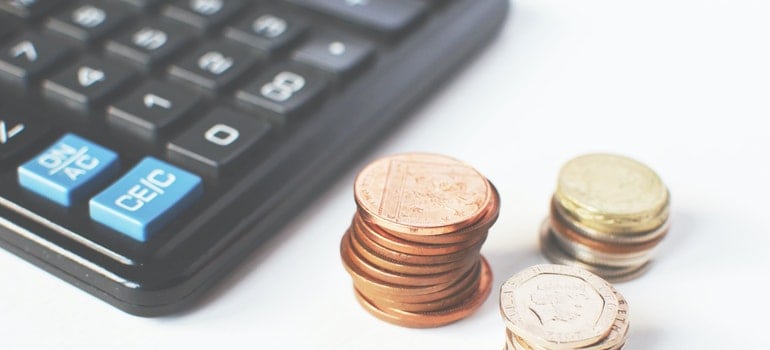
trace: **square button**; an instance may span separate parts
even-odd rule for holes
[[[233,172],[234,168],[241,166],[251,153],[258,150],[267,141],[272,128],[270,123],[265,120],[224,107],[220,107],[213,110],[167,145],[167,153],[170,160],[210,178],[215,178]]]
[[[178,81],[203,91],[216,94],[227,88],[254,68],[260,61],[259,57],[255,56],[250,49],[241,45],[224,41],[215,41],[206,43],[189,53],[179,61],[170,66],[168,70],[171,78]]]
[[[247,4],[246,0],[178,0],[167,6],[163,12],[165,16],[189,25],[203,31],[209,30],[221,24],[234,16],[238,15]]]
[[[118,2],[102,1],[80,1],[64,11],[48,19],[46,26],[53,31],[83,43],[92,43],[101,39],[115,30],[116,30],[133,15],[133,8]]]
[[[297,49],[293,55],[293,59],[330,73],[335,79],[345,79],[354,73],[370,60],[374,56],[375,46],[370,42],[354,37],[350,35],[337,32],[319,32]]]
[[[92,199],[89,204],[90,215],[93,220],[113,229],[129,237],[141,242],[145,242],[155,233],[159,231],[180,213],[194,203],[203,193],[203,187],[201,178],[193,174],[151,157],[147,157],[138,164],[118,181]]]
[[[67,134],[43,152],[18,168],[18,179],[21,186],[50,200],[66,207],[72,206],[78,201],[85,198],[111,179],[119,170],[118,154],[75,135]]]

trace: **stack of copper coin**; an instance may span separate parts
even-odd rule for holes
[[[593,154],[576,158],[567,163],[560,172],[557,191],[552,200],[550,215],[541,231],[541,248],[548,259],[555,263],[576,265],[615,282],[637,277],[648,266],[654,248],[662,241],[669,231],[669,192],[659,176],[650,168],[634,160],[622,156],[603,154]]]
[[[603,279],[585,270],[573,266],[555,265],[538,265],[526,269],[513,276],[501,286],[500,301],[500,310],[506,325],[506,344],[503,350],[611,350],[622,349],[626,343],[630,324],[628,316],[628,304],[622,295]]]
[[[433,154],[414,153],[391,156],[375,161],[362,170],[356,179],[354,187],[357,210],[351,226],[342,239],[341,252],[343,263],[353,280],[356,295],[361,305],[369,312],[380,319],[402,326],[419,328],[436,327],[457,321],[469,315],[481,306],[490,293],[492,280],[491,268],[479,253],[489,230],[498,217],[500,201],[497,191],[489,181],[472,167],[452,158]]]

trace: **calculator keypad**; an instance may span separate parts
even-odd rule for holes
[[[449,76],[474,49],[463,44],[450,54],[437,41],[459,44],[461,38],[481,36],[448,27],[479,4],[470,0],[259,0],[0,0],[0,246],[7,247],[119,308],[138,314],[162,314],[180,309],[186,299],[192,299],[281,226],[342,169],[433,88],[424,84]],[[448,57],[440,57],[427,47],[435,47]]]

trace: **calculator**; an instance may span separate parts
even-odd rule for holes
[[[127,313],[149,317],[174,313],[190,307],[317,196],[369,148],[435,92],[496,35],[508,14],[508,0],[76,0],[0,0],[0,246]]]

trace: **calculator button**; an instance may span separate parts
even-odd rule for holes
[[[184,26],[172,21],[156,19],[144,21],[134,26],[129,30],[109,41],[106,45],[107,52],[125,58],[131,62],[143,67],[150,69],[154,67],[159,63],[164,61],[189,43],[194,36]]]
[[[221,24],[240,12],[246,4],[246,0],[179,0],[167,6],[163,13],[168,17],[187,24],[201,30],[209,30]]]
[[[57,6],[65,2],[65,0],[0,0],[0,11],[8,13],[25,19],[38,18]]]
[[[93,193],[101,186],[108,182],[119,170],[118,157],[116,153],[75,135],[67,134],[43,152],[18,168],[18,179],[20,184],[24,189],[42,196],[65,207],[69,207]]]
[[[0,168],[4,169],[10,167],[11,163],[18,155],[37,142],[39,138],[46,134],[49,130],[47,124],[35,123],[27,119],[17,115],[0,111]]]
[[[188,130],[170,143],[167,148],[168,158],[176,163],[212,178],[218,177],[229,171],[250,152],[255,150],[257,146],[265,141],[271,128],[270,124],[266,121],[225,108],[220,107],[212,111]]]
[[[268,54],[273,54],[287,47],[297,40],[307,30],[308,26],[305,22],[295,17],[293,18],[272,10],[259,8],[260,10],[244,18],[229,28],[225,32],[225,36],[233,40],[249,46]]]
[[[161,3],[165,2],[165,0],[120,0],[123,2],[141,9],[147,9],[155,6]]]
[[[297,115],[308,108],[321,97],[327,85],[327,80],[321,72],[296,64],[282,64],[265,72],[255,81],[237,92],[236,96],[241,103],[279,117],[292,117]]]
[[[129,68],[114,62],[110,62],[94,57],[87,57],[43,82],[44,94],[48,97],[79,110],[89,110],[101,105],[105,100],[114,94],[131,80],[133,74]]]
[[[108,125],[119,133],[133,138],[139,142],[149,142],[154,143],[159,142],[163,135],[185,117],[191,114],[200,101],[196,93],[160,81],[150,81],[137,89],[131,94],[109,107],[107,119]]]
[[[215,93],[227,87],[254,67],[260,61],[247,48],[220,41],[205,44],[183,58],[168,69],[171,77],[196,87]]]
[[[354,72],[363,66],[373,55],[374,47],[371,43],[340,33],[330,33],[324,32],[314,36],[294,53],[293,58],[298,61],[308,64],[330,73],[337,78],[345,78],[350,76]]]
[[[26,85],[39,78],[63,59],[65,59],[72,50],[69,46],[56,39],[46,36],[30,32],[22,35],[0,49],[0,74],[8,80]]]
[[[57,15],[49,19],[46,25],[49,29],[77,40],[84,43],[90,43],[103,37],[119,27],[122,24],[132,15],[132,8],[124,4],[112,1],[82,1]]]
[[[424,2],[412,0],[289,0],[301,6],[307,7],[370,29],[383,34],[396,34],[402,31],[414,23],[425,14],[428,7]]]
[[[145,242],[183,211],[196,202],[203,193],[203,187],[201,178],[193,174],[151,157],[147,157],[116,182],[89,201],[90,217],[95,221],[138,241]]]

